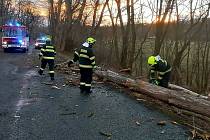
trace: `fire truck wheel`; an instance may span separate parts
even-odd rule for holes
[[[23,53],[26,53],[27,49],[23,49]]]

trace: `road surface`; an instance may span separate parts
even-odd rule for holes
[[[116,140],[186,140],[190,137],[189,130],[185,126],[172,124],[172,118],[149,106],[145,103],[140,103],[128,97],[125,93],[126,92],[107,84],[95,84],[94,86],[93,93],[89,96],[80,95],[78,87],[74,86],[64,86],[65,81],[64,79],[65,75],[56,73],[56,87],[52,89],[52,85],[47,85],[46,83],[49,79],[47,74],[41,77],[37,73],[38,69],[34,61],[37,57],[37,50],[30,50],[29,53],[24,54],[18,53],[6,53],[0,52],[0,136],[0,140],[105,140],[109,139]],[[162,126],[156,124],[161,121],[166,121],[166,125]],[[56,89],[57,87],[61,89]]]

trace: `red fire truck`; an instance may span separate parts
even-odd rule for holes
[[[29,39],[26,26],[23,26],[17,23],[15,24],[10,24],[12,23],[1,26],[1,40],[0,44],[1,46],[4,50],[4,52],[12,51],[17,50],[21,50],[22,52],[26,52],[28,50],[29,44]]]

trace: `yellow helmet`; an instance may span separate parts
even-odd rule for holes
[[[87,38],[86,42],[90,44],[92,44],[96,42],[96,40],[94,38],[90,37],[88,38]]]
[[[157,64],[156,57],[154,56],[150,56],[148,59],[148,63],[149,65],[153,65]]]

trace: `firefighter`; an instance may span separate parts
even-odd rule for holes
[[[45,70],[47,63],[49,67],[49,74],[52,81],[54,80],[54,59],[56,54],[55,47],[52,45],[51,40],[52,39],[46,39],[46,43],[41,49],[41,51],[39,55],[39,58],[41,58],[41,66],[39,71],[37,72],[41,75],[43,74],[44,68]]]
[[[168,88],[168,83],[170,79],[171,68],[170,64],[168,64],[166,60],[160,59],[162,58],[158,55],[159,56],[150,56],[148,59],[148,63],[150,67],[150,73],[149,82],[156,85]]]
[[[82,46],[76,50],[75,49],[74,56],[73,60],[69,61],[68,63],[68,67],[71,67],[69,66],[77,61],[79,61],[80,75],[81,73],[80,84],[80,92],[82,93],[86,93],[88,94],[92,92],[91,89],[92,76],[93,70],[94,69],[96,68],[95,60],[95,56],[92,48],[96,41],[94,38],[91,37],[87,38],[86,42],[82,44]]]

